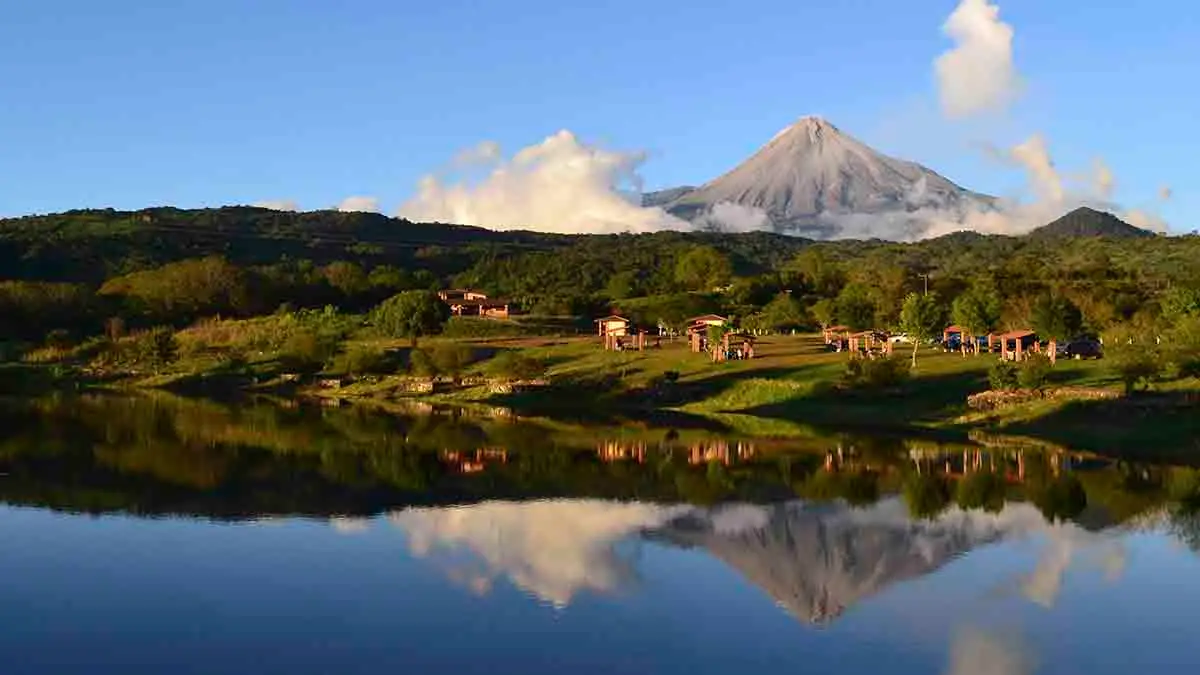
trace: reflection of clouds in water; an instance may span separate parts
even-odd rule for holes
[[[368,530],[370,525],[370,520],[365,518],[358,517],[338,516],[334,516],[329,519],[329,525],[337,532],[341,534],[355,534],[364,532]]]
[[[634,578],[633,565],[614,548],[617,542],[644,529],[660,525],[688,507],[666,507],[643,504],[582,500],[578,501],[496,502],[457,507],[409,509],[389,514],[389,520],[407,533],[413,554],[425,555],[437,548],[469,550],[479,557],[485,569],[475,574],[459,571],[454,574],[473,589],[485,590],[496,576],[507,576],[515,585],[555,605],[566,605],[579,591],[613,592]]]
[[[1034,672],[1036,664],[1024,643],[1014,636],[1006,636],[973,627],[969,627],[959,631],[955,636],[951,648],[947,675],[1024,675]]]
[[[1047,545],[1032,573],[1021,581],[1021,593],[1029,600],[1046,608],[1052,608],[1056,602],[1061,590],[1065,574],[1077,560],[1092,564],[1103,572],[1104,578],[1111,583],[1117,581],[1123,573],[1126,562],[1126,551],[1122,542],[1113,535],[1088,531],[1073,524],[1047,525],[1046,533]]]

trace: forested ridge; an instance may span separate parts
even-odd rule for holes
[[[1166,304],[1187,309],[1200,286],[1200,237],[1147,236],[1107,214],[1084,208],[1032,236],[1012,237],[960,233],[907,245],[876,240],[819,242],[769,233],[666,232],[638,235],[570,235],[493,231],[475,227],[411,222],[375,214],[326,211],[297,213],[250,207],[213,209],[152,208],[139,211],[91,210],[0,220],[0,318],[5,336],[36,340],[54,329],[93,334],[115,317],[128,325],[183,325],[209,315],[250,316],[276,311],[281,305],[297,308],[333,305],[347,311],[363,311],[399,291],[464,285],[510,299],[526,312],[586,317],[607,309],[625,310],[644,322],[693,311],[721,311],[771,324],[764,327],[807,326],[837,321],[864,328],[896,326],[904,296],[927,287],[949,305],[972,288],[997,303],[997,324],[1028,324],[1039,296],[1064,296],[1081,311],[1081,328],[1099,330],[1123,321],[1156,319]]]

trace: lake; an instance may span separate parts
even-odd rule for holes
[[[1200,665],[1200,516],[1200,473],[1196,469],[1111,460],[1010,439],[934,440],[821,434],[785,441],[733,438],[710,429],[588,426],[514,419],[503,411],[381,411],[243,402],[234,405],[157,396],[56,398],[0,404],[0,647],[4,673],[648,673],[863,672],[960,674],[1190,672]]]

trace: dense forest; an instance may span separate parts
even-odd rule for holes
[[[948,320],[968,321],[988,329],[1031,325],[1042,307],[1054,309],[1065,332],[1100,332],[1123,322],[1146,326],[1200,313],[1200,236],[1151,236],[1104,213],[1082,209],[1024,238],[960,233],[907,245],[876,240],[819,242],[763,232],[735,234],[666,232],[641,235],[561,235],[496,231],[453,225],[412,223],[375,214],[330,212],[294,213],[247,207],[192,210],[157,208],[133,212],[91,210],[0,220],[0,339],[38,343],[53,335],[62,341],[101,333],[108,327],[184,326],[208,316],[243,317],[291,309],[334,307],[346,312],[363,312],[401,291],[458,285],[509,299],[528,314],[580,317],[584,324],[598,311],[619,310],[644,323],[677,323],[693,313],[721,310],[748,327],[768,329],[805,328],[837,321],[860,329],[897,327],[904,298],[912,292],[935,293]]]

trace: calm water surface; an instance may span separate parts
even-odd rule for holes
[[[1193,469],[1122,464],[1056,452],[974,446],[934,448],[910,441],[819,438],[792,448],[681,431],[567,430],[566,435],[509,421],[383,416],[344,411],[249,409],[167,400],[88,399],[8,406],[0,418],[0,648],[4,673],[637,673],[866,672],[959,674],[1193,672],[1200,666],[1200,523],[1193,515],[1200,484]]]

